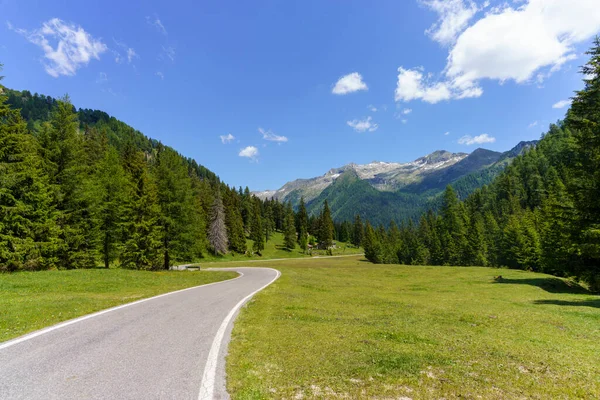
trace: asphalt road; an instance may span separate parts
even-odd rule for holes
[[[265,268],[233,268],[243,275],[233,280],[207,285],[153,298],[63,324],[0,344],[0,399],[211,399],[229,398],[225,391],[224,360],[233,320],[240,306],[254,293],[274,281],[280,275],[276,270]]]

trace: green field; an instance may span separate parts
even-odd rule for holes
[[[328,255],[326,250],[312,250],[311,254],[304,253],[298,246],[293,250],[288,250],[284,248],[284,238],[283,234],[279,232],[275,232],[271,238],[265,244],[265,248],[262,252],[262,256],[254,255],[250,255],[252,249],[253,241],[248,239],[247,244],[249,255],[230,253],[223,255],[215,256],[210,253],[206,254],[200,263],[211,262],[244,261],[247,260],[264,260],[288,258],[310,258],[316,256],[323,256]],[[333,255],[342,255],[363,254],[363,249],[344,242],[337,242],[337,248],[333,249]]]
[[[0,274],[0,342],[19,336],[28,332],[100,310],[167,292],[208,283],[233,278],[238,274],[231,272],[197,272],[184,271],[154,272],[113,269],[88,269],[81,270],[22,272],[11,274]]]
[[[369,264],[358,257],[346,258],[278,261],[264,264],[282,271],[281,278],[254,298],[243,310],[236,321],[227,361],[228,390],[234,399],[285,398],[404,398],[417,399],[448,398],[521,399],[600,398],[600,298],[573,284],[547,275],[514,270],[468,267],[427,267]]]

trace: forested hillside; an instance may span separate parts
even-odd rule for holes
[[[215,174],[191,159],[184,158],[173,149],[147,137],[124,123],[101,111],[75,108],[67,97],[59,100],[25,91],[15,92],[0,85],[0,271],[35,270],[57,268],[82,268],[118,266],[139,269],[165,269],[175,263],[199,260],[208,252],[219,254],[230,252],[259,254],[274,230],[284,231],[286,248],[295,248],[297,241],[305,250],[311,237],[325,245],[333,243],[336,233],[327,207],[323,217],[309,219],[305,212],[293,213],[291,206],[275,201],[261,201],[246,190],[232,188],[222,183]],[[247,249],[247,238],[253,239],[253,249]]]
[[[580,278],[588,282],[593,289],[600,290],[600,39],[596,38],[592,49],[588,53],[592,58],[581,70],[584,77],[584,89],[575,93],[572,105],[564,121],[552,126],[535,148],[518,157],[489,185],[477,190],[461,202],[452,186],[446,189],[439,214],[430,212],[422,216],[418,224],[410,223],[398,228],[393,222],[389,229],[366,226],[363,243],[366,255],[372,262],[441,265],[476,265],[505,266]]]

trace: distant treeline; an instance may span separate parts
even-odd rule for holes
[[[587,281],[593,289],[600,290],[600,39],[596,38],[594,45],[588,53],[592,58],[582,69],[585,87],[576,93],[565,120],[552,126],[536,146],[514,160],[491,184],[476,191],[461,202],[451,186],[446,189],[439,214],[430,212],[422,216],[418,223],[409,223],[398,228],[393,222],[389,228],[366,226],[363,243],[367,259],[377,263],[391,263],[445,265],[503,266],[544,272],[562,276],[573,276]]]
[[[310,241],[319,242],[322,247],[328,247],[345,231],[339,224],[336,231],[327,204],[319,216],[309,218],[303,206],[295,213],[290,205],[271,200],[263,201],[250,194],[249,189],[235,189],[223,184],[213,172],[101,111],[74,108],[67,97],[59,100],[25,91],[17,92],[0,87],[0,271],[84,268],[117,266],[140,269],[165,269],[175,263],[199,260],[209,252],[219,254],[231,251],[242,254],[249,252],[260,253],[276,229],[285,233],[285,247],[292,248],[298,244],[306,250]],[[247,238],[254,240],[251,250],[247,248]]]

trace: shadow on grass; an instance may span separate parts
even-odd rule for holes
[[[534,304],[546,304],[566,306],[580,306],[585,307],[600,308],[600,299],[593,300],[574,301],[554,300],[538,300],[534,301]]]
[[[585,288],[575,282],[567,281],[557,278],[540,278],[518,279],[509,279],[499,276],[494,279],[494,283],[505,284],[522,284],[536,286],[550,293],[561,293],[584,294],[589,294],[590,292]]]

